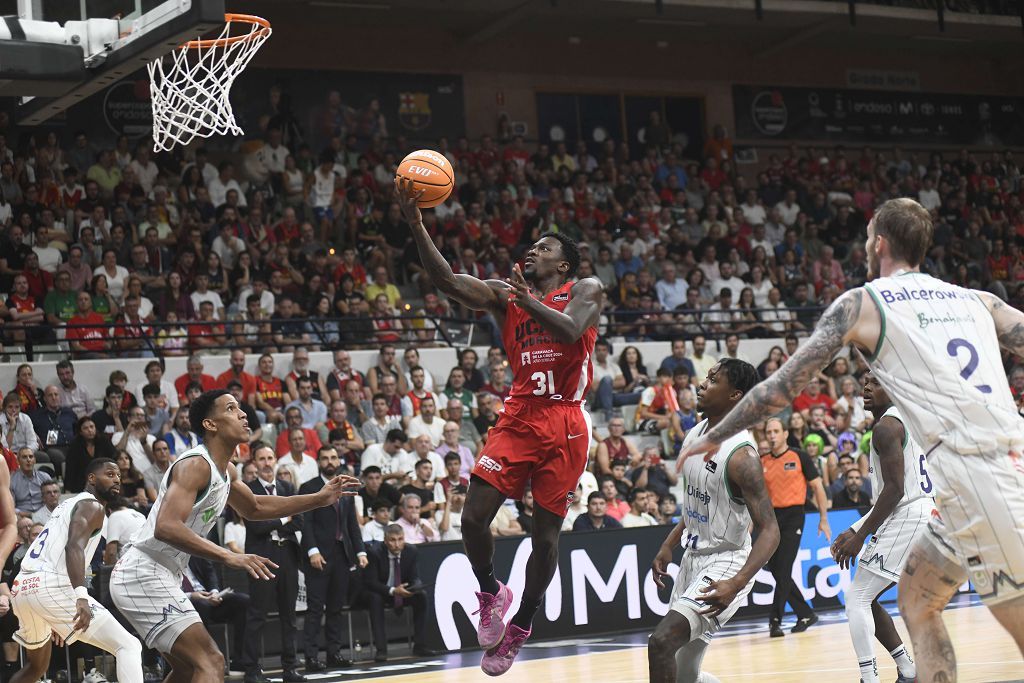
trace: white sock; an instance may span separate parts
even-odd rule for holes
[[[877,669],[876,659],[873,658],[869,660],[864,660],[859,662],[860,676],[861,683],[880,683],[880,681]]]
[[[916,667],[903,644],[889,652],[895,661],[899,672],[901,676],[912,679],[916,677]]]

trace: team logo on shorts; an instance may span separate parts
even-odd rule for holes
[[[492,472],[499,472],[503,469],[500,464],[488,456],[482,454],[477,464],[482,470]]]

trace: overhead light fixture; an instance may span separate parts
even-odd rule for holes
[[[637,18],[635,23],[642,24],[668,26],[693,27],[706,27],[708,23],[701,21],[695,21],[676,19],[642,18]]]
[[[345,0],[311,0],[308,5],[316,7],[324,7],[338,9],[386,10],[391,10],[391,4],[382,4],[367,2],[352,2]]]

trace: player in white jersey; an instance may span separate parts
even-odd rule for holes
[[[20,625],[13,638],[27,650],[24,667],[11,678],[12,683],[34,683],[44,676],[50,661],[53,633],[65,643],[83,641],[115,655],[118,681],[122,683],[142,683],[142,646],[103,606],[89,596],[85,583],[85,566],[92,558],[106,529],[107,507],[120,493],[120,470],[114,461],[101,458],[89,463],[86,473],[87,483],[83,492],[63,502],[55,508],[48,522],[27,550],[12,588],[12,607]]]
[[[875,418],[870,447],[870,474],[876,498],[871,511],[839,536],[832,546],[833,557],[840,567],[848,569],[860,551],[866,539],[871,538],[860,557],[857,574],[846,594],[846,612],[863,683],[880,683],[872,639],[877,638],[895,660],[899,674],[898,683],[910,683],[915,679],[916,669],[889,614],[878,602],[878,597],[898,581],[914,540],[926,530],[935,507],[932,497],[933,485],[928,475],[924,452],[906,429],[901,415],[874,374],[869,372],[864,377],[864,406]]]
[[[742,431],[724,441],[718,453],[707,459],[694,458],[680,463],[686,490],[681,520],[670,533],[653,561],[653,577],[660,588],[675,549],[681,542],[684,551],[670,601],[670,610],[650,637],[648,652],[650,681],[666,683],[714,683],[719,679],[700,669],[704,653],[713,636],[739,609],[752,589],[755,573],[769,561],[779,543],[779,530],[763,476],[763,469],[750,433]],[[697,409],[705,417],[685,438],[692,442],[712,427],[759,381],[755,367],[743,361],[726,357],[713,366],[697,390]],[[758,537],[752,547],[750,531],[752,521]]]
[[[5,564],[17,541],[17,519],[13,496],[10,489],[10,473],[7,468],[0,467],[0,563]],[[5,608],[9,608],[11,595],[9,586],[5,582],[0,584],[0,602]]]
[[[898,600],[914,646],[919,680],[956,681],[955,655],[940,613],[967,577],[1000,624],[1010,632],[1024,655],[1024,432],[1024,418],[1018,415],[1001,363],[1001,348],[1024,356],[1024,314],[988,293],[965,289],[918,272],[932,239],[931,215],[916,201],[903,198],[886,201],[868,224],[869,284],[843,293],[824,313],[810,339],[774,374],[748,394],[720,424],[681,452],[681,458],[715,450],[728,436],[753,425],[789,405],[808,380],[821,370],[843,346],[853,345],[866,354],[875,375],[901,413],[912,436],[924,449],[938,513],[913,545],[900,580]]]
[[[265,558],[252,554],[239,555],[206,539],[227,503],[242,517],[251,521],[285,518],[335,503],[342,495],[354,495],[360,480],[342,474],[333,478],[316,494],[288,496],[256,496],[240,479],[230,460],[237,446],[248,441],[250,430],[244,413],[228,390],[215,390],[201,394],[190,406],[191,428],[205,443],[180,455],[164,475],[158,496],[144,527],[134,535],[129,546],[112,571],[109,590],[115,604],[149,646],[159,650],[173,667],[168,681],[223,681],[224,675],[223,656],[181,587],[183,570],[192,554],[247,571],[255,579],[271,578],[276,565]]]

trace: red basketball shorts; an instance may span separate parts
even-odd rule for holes
[[[577,485],[587,465],[592,428],[590,414],[580,405],[508,399],[495,426],[489,431],[487,443],[482,447],[472,473],[484,480],[509,497],[519,500],[530,483],[535,504],[554,514],[564,517],[575,496]]]

